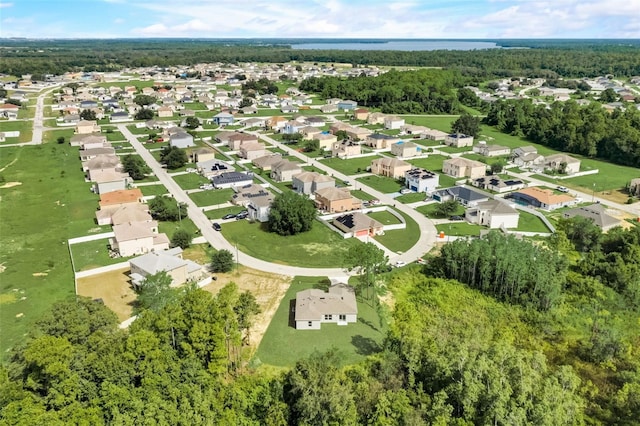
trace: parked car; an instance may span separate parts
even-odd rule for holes
[[[413,192],[411,190],[407,188],[404,188],[400,190],[400,193],[403,194],[409,194]]]
[[[238,214],[230,213],[225,215],[222,218],[223,220],[232,219],[236,217],[237,215]]]
[[[376,199],[373,199],[368,202],[372,205],[377,205],[381,203],[380,200]]]
[[[454,216],[450,216],[449,220],[456,221],[460,221],[465,219],[461,216],[457,215],[452,215]]]
[[[406,265],[406,262],[400,260],[395,262],[394,266],[400,268],[398,267],[402,267]]]
[[[219,231],[221,231],[221,225],[219,223],[215,222],[212,225],[214,230]]]
[[[557,186],[556,189],[561,192],[565,193],[569,192],[568,188],[567,188],[563,186]]]
[[[240,220],[245,219],[248,217],[248,212],[249,211],[245,210],[243,211],[242,211],[235,216],[236,220]]]

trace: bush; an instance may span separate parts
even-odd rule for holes
[[[212,255],[211,260],[210,268],[212,272],[218,272],[222,273],[231,271],[233,269],[234,261],[233,254],[229,251],[224,249],[218,251]]]

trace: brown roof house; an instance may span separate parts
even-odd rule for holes
[[[100,133],[101,130],[100,127],[95,120],[82,120],[76,124],[75,134],[83,134]]]
[[[240,147],[238,154],[240,157],[248,160],[252,160],[264,156],[266,153],[266,149],[264,144],[257,142],[250,142],[246,143],[243,143]]]
[[[106,207],[96,211],[96,219],[98,225],[115,225],[130,222],[151,222],[152,218],[149,213],[149,209],[146,204],[138,203],[129,203],[127,204],[119,205],[110,207]]]
[[[474,207],[467,209],[465,213],[465,219],[471,223],[486,226],[492,229],[503,228],[517,228],[519,219],[519,212],[505,202],[495,199],[477,203]]]
[[[206,272],[202,266],[192,261],[183,259],[182,256],[182,250],[179,246],[168,250],[151,252],[129,260],[131,270],[130,275],[133,286],[138,287],[147,276],[156,274],[160,272],[166,272],[172,279],[171,287],[179,286],[187,282],[195,282],[206,277]]]
[[[352,196],[349,190],[341,188],[328,187],[319,189],[315,193],[315,201],[317,208],[328,213],[336,213],[345,212],[362,208],[362,201]]]
[[[282,154],[276,153],[269,153],[269,154],[256,158],[252,160],[252,164],[260,169],[264,171],[270,171],[273,165],[283,160]]]
[[[216,159],[216,151],[210,148],[206,147],[195,149],[190,153],[194,163],[203,162]]]
[[[120,161],[120,157],[114,154],[100,154],[88,160],[82,162],[82,167],[83,171],[88,172],[88,176],[89,180],[93,180],[91,177],[90,171],[95,170],[102,170],[111,169],[120,171],[122,166]]]
[[[344,325],[357,322],[357,305],[354,288],[344,284],[337,284],[330,287],[327,292],[317,289],[309,289],[301,291],[296,294],[295,315],[296,330],[321,330],[321,323],[335,323],[339,325]]]
[[[481,162],[460,157],[448,159],[443,161],[443,173],[456,178],[468,177],[472,179],[478,178],[484,176],[486,173],[486,164]]]
[[[384,233],[384,225],[366,214],[358,212],[354,212],[336,217],[332,222],[333,225],[344,233],[346,237],[363,237],[380,235]]]
[[[135,189],[119,190],[110,192],[102,194],[100,194],[100,198],[99,205],[101,209],[111,207],[125,205],[131,203],[143,203],[143,194],[139,188],[133,188]]]
[[[155,220],[150,222],[129,222],[113,226],[114,237],[110,238],[110,243],[112,250],[117,251],[120,256],[127,257],[146,253],[154,251],[165,250],[169,248],[169,240],[165,233],[158,234],[158,225]]]
[[[589,206],[579,207],[568,210],[563,213],[564,218],[570,218],[580,216],[590,220],[605,232],[614,227],[622,225],[621,224],[620,220],[613,217],[606,213],[606,209],[600,202]]]
[[[384,157],[375,159],[371,163],[371,173],[382,176],[389,177],[395,179],[403,178],[406,172],[410,170],[413,166],[405,161],[395,158]]]
[[[331,151],[332,151],[332,156],[342,158],[346,158],[361,154],[361,148],[360,144],[350,139],[346,139],[339,142],[333,143]]]
[[[293,190],[299,193],[310,195],[320,189],[327,188],[331,188],[335,187],[335,180],[329,176],[314,172],[305,172],[307,171],[294,175],[292,178],[292,184]]]
[[[254,135],[246,133],[235,133],[228,136],[228,146],[231,150],[236,151],[240,149],[243,144],[248,143],[258,143],[258,137]]]
[[[331,150],[332,145],[337,142],[337,138],[335,135],[328,133],[321,133],[314,136],[313,139],[315,139],[319,141],[319,149],[322,150]]]
[[[275,182],[288,182],[292,181],[292,177],[297,174],[301,173],[303,171],[299,163],[294,162],[284,159],[272,165],[270,176]]]
[[[369,114],[369,110],[368,110],[364,108],[359,108],[354,111],[354,118],[357,120],[367,120]]]
[[[550,211],[573,204],[576,200],[568,194],[555,194],[552,190],[535,187],[528,187],[512,193],[511,196],[517,204],[528,205]]]

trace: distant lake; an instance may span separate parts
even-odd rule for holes
[[[405,41],[392,41],[350,42],[328,42],[291,44],[292,49],[334,50],[385,50],[408,51],[452,50],[469,50],[482,49],[501,48],[495,42],[469,41],[455,41],[441,40],[421,41],[407,40]]]

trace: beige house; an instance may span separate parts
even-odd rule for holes
[[[107,137],[100,134],[91,133],[89,134],[75,135],[70,138],[70,145],[72,146],[81,147],[85,149],[108,146]]]
[[[564,169],[564,173],[569,174],[573,174],[579,172],[581,162],[577,159],[565,154],[554,154],[544,158],[544,167],[559,172]]]
[[[98,147],[100,148],[83,149],[79,151],[80,160],[84,162],[92,159],[97,157],[101,155],[112,156],[116,156],[114,147]]]
[[[216,151],[210,148],[204,147],[195,149],[191,152],[191,156],[194,163],[210,161],[216,159]]]
[[[352,237],[363,237],[380,235],[384,233],[384,225],[366,214],[358,212],[352,212],[335,218],[332,222],[333,225],[340,230],[347,236]]]
[[[378,112],[373,112],[375,113],[370,113],[367,118],[367,123],[371,125],[382,124],[384,124],[384,122],[386,115],[382,113]]]
[[[391,153],[401,158],[409,158],[414,157],[418,155],[418,147],[415,143],[411,142],[400,141],[391,145]]]
[[[373,133],[372,130],[363,127],[359,127],[351,126],[350,128],[346,130],[347,136],[355,140],[362,140],[366,139],[369,135]]]
[[[117,170],[121,170],[122,165],[120,161],[120,157],[114,154],[100,154],[88,160],[82,162],[82,167],[83,171],[88,172],[88,176],[89,180],[93,181],[90,171],[94,170],[104,170],[111,169],[115,171]]]
[[[395,116],[385,116],[383,124],[385,129],[400,129],[405,123],[405,122],[404,118],[402,118]]]
[[[93,191],[97,194],[101,194],[114,191],[127,189],[132,181],[128,173],[119,172],[112,169],[106,170],[90,170],[89,172],[92,183],[94,182]]]
[[[119,253],[119,255],[125,257],[148,253],[154,251],[165,250],[169,248],[169,240],[165,233],[158,234],[158,225],[156,221],[150,222],[129,222],[113,226],[114,237],[110,238],[110,245],[113,250]]]
[[[317,139],[319,142],[319,146],[320,150],[331,150],[332,145],[337,142],[337,138],[335,135],[328,133],[321,133],[317,135],[312,139]]]
[[[474,207],[467,209],[465,213],[465,219],[471,223],[486,226],[492,229],[503,228],[518,228],[519,212],[515,209],[503,201],[494,199],[489,201],[480,202]]]
[[[75,134],[81,135],[95,133],[100,133],[101,130],[100,127],[94,119],[93,121],[87,120],[82,120],[76,124],[75,130]]]
[[[149,213],[149,209],[146,204],[138,203],[127,203],[129,204],[118,205],[110,207],[106,207],[96,211],[96,220],[98,225],[115,225],[130,222],[151,222],[152,218]]]
[[[247,143],[243,143],[240,147],[238,154],[240,157],[248,160],[252,160],[264,156],[266,153],[266,149],[264,144],[256,142],[251,142]]]
[[[335,142],[332,146],[332,156],[342,158],[346,158],[361,154],[361,148],[360,144],[354,141],[348,139],[339,142]]]
[[[370,111],[364,108],[359,108],[354,111],[354,118],[357,120],[361,120],[366,121],[368,117]]]
[[[172,108],[168,106],[162,106],[158,108],[157,113],[159,118],[169,118],[173,117],[174,112]]]
[[[312,194],[318,190],[325,188],[331,188],[335,187],[335,180],[329,176],[314,172],[308,172],[304,171],[298,174],[292,176],[292,187],[294,191],[308,195]]]
[[[506,156],[510,155],[511,151],[509,147],[498,145],[487,145],[485,141],[480,141],[477,145],[473,147],[473,152],[477,153],[482,156],[489,157]]]
[[[160,272],[166,272],[171,277],[172,281],[171,286],[174,287],[190,282],[198,281],[206,276],[206,272],[202,266],[192,261],[183,259],[181,248],[177,247],[163,251],[155,251],[129,260],[129,264],[131,269],[130,276],[132,283],[135,287],[139,286],[147,276],[156,274]]]
[[[363,144],[372,148],[376,150],[389,149],[392,144],[398,142],[400,138],[380,133],[374,133],[367,136],[363,143]]]
[[[282,154],[276,153],[269,153],[269,154],[256,158],[252,160],[252,164],[256,167],[264,171],[270,171],[273,165],[283,160]]]
[[[292,181],[292,177],[302,172],[303,171],[299,163],[294,162],[284,159],[272,165],[270,176],[274,181],[279,182],[288,182]]]
[[[246,133],[235,133],[228,137],[228,147],[234,151],[238,151],[241,147],[241,145],[248,143],[258,143],[258,137],[254,135]]]
[[[321,323],[335,323],[339,325],[344,325],[357,322],[357,304],[354,289],[346,284],[338,284],[330,287],[327,293],[319,289],[309,289],[301,291],[296,294],[295,314],[294,318],[297,330],[321,330]]]
[[[406,172],[412,168],[412,165],[402,160],[395,158],[383,157],[375,159],[371,163],[371,173],[382,176],[389,177],[395,179],[399,179],[404,177]]]
[[[424,135],[424,138],[427,139],[439,141],[444,141],[448,134],[448,133],[439,130],[433,129],[428,129],[428,130],[420,134]]]
[[[448,159],[443,161],[443,173],[456,178],[468,177],[474,179],[484,176],[486,173],[486,164],[473,160],[460,157]]]
[[[444,141],[445,145],[446,145],[458,148],[463,147],[471,147],[473,144],[473,140],[474,140],[473,136],[470,136],[459,133],[451,134],[445,136]]]
[[[298,132],[303,135],[304,139],[312,140],[316,138],[316,136],[322,133],[322,130],[317,127],[311,126],[305,126],[301,128],[300,128]]]
[[[345,212],[362,208],[362,201],[352,196],[349,190],[341,188],[329,187],[318,189],[315,193],[315,201],[317,208],[328,213],[334,213]]]

